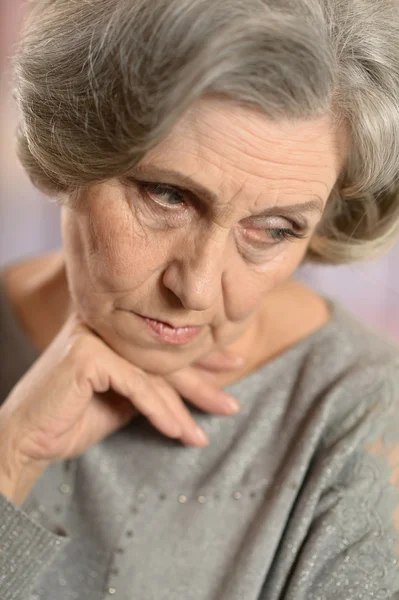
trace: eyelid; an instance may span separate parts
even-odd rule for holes
[[[160,182],[156,181],[151,181],[143,180],[128,178],[129,181],[143,187],[152,187],[150,186],[162,188],[167,190],[176,191],[182,194],[191,198],[194,194],[189,190],[182,188],[178,186]]]
[[[191,191],[176,185],[153,181],[144,181],[136,180],[137,184],[142,187],[149,186],[158,186],[164,189],[172,192],[176,192],[182,195],[182,203],[174,206],[165,204],[161,202],[157,202],[156,198],[153,199],[161,208],[170,213],[174,213],[176,217],[178,212],[187,214],[190,210],[194,210],[199,215],[205,216],[209,211],[209,206],[205,203],[192,192]],[[151,192],[145,189],[146,193],[151,194]]]
[[[292,229],[296,235],[297,234],[306,235],[310,229],[310,225],[305,219],[296,221],[286,216],[276,217],[278,216],[273,216],[269,217],[263,217],[262,221],[255,222],[248,224],[244,224],[244,228],[253,229],[265,230]]]

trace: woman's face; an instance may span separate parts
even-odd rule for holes
[[[174,128],[169,136],[148,154],[128,177],[91,187],[80,194],[77,208],[62,208],[62,228],[69,285],[74,304],[87,323],[119,354],[148,372],[166,374],[183,368],[215,350],[229,346],[253,330],[270,294],[288,279],[301,262],[345,160],[342,150],[343,143],[327,118],[297,123],[273,123],[260,113],[237,106],[226,100],[206,98],[197,103]],[[168,323],[174,327],[201,326],[200,331],[190,330],[185,334],[145,321],[142,317]]]

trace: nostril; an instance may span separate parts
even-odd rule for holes
[[[199,264],[193,264],[188,261],[175,262],[170,263],[164,272],[162,280],[165,287],[178,298],[180,303],[186,310],[202,312],[213,308],[222,291],[222,287],[221,274],[214,269],[215,265],[210,261],[204,261]]]

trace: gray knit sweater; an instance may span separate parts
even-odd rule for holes
[[[45,471],[21,509],[0,495],[0,600],[192,600],[347,600],[399,598],[398,536],[399,522],[399,347],[368,329],[340,306],[334,303],[332,321],[254,373],[225,388],[242,402],[243,410],[235,416],[216,416],[186,405],[211,438],[206,449],[187,447],[160,434],[143,416],[91,448],[79,459],[57,463]],[[21,331],[0,288],[0,403],[38,355]]]

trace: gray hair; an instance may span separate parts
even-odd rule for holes
[[[306,260],[335,264],[375,257],[391,248],[399,233],[399,8],[395,0],[31,0],[28,14],[13,57],[14,94],[21,116],[17,132],[17,153],[33,184],[49,196],[69,194],[71,200],[77,190],[124,175],[166,136],[188,108],[204,95],[222,95],[242,106],[261,110],[270,120],[304,120],[330,114],[336,127],[347,123],[351,135],[349,156],[329,199],[324,218],[310,243]]]

